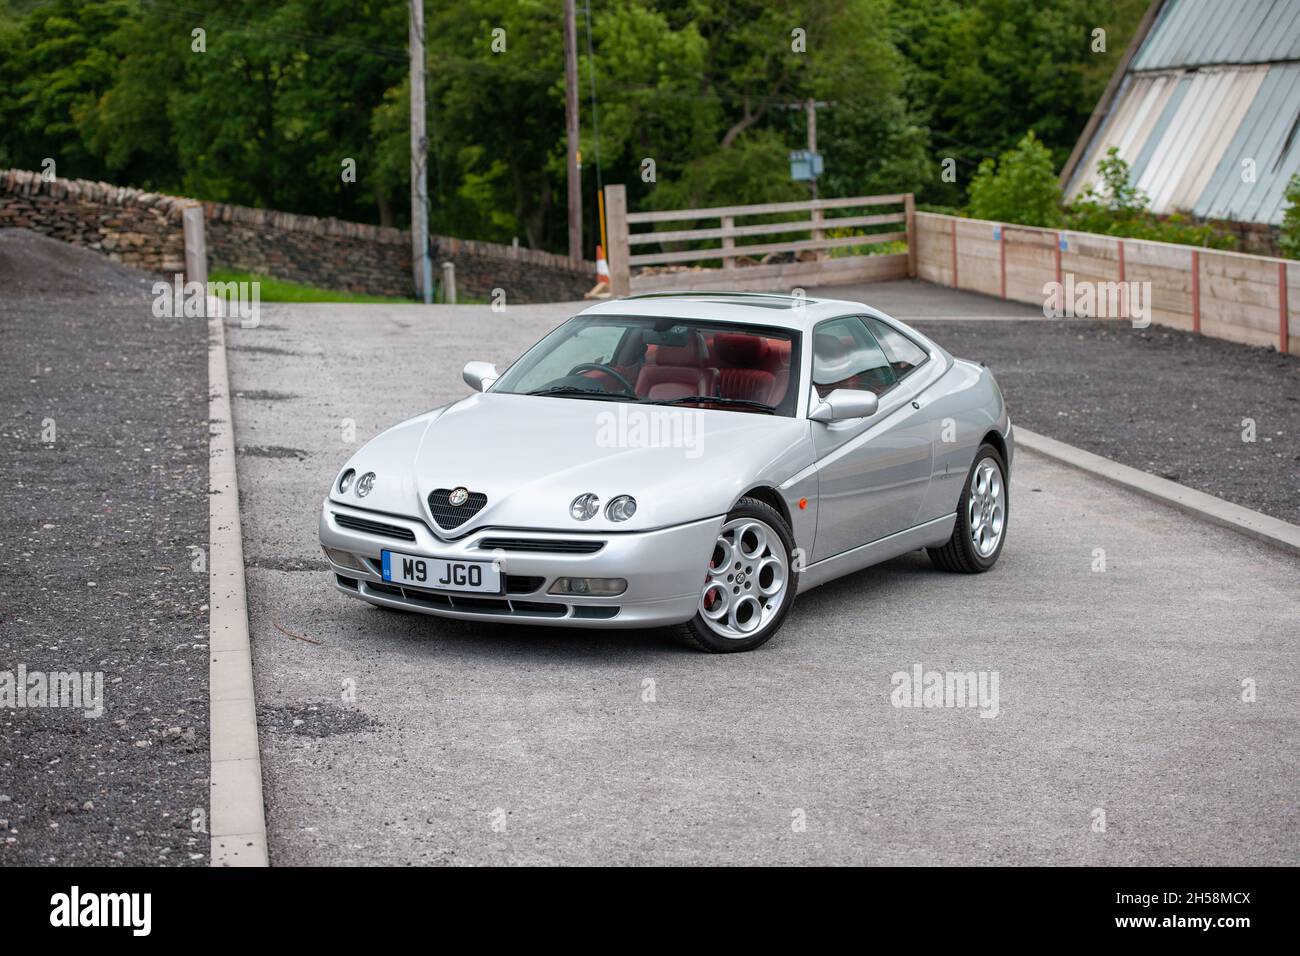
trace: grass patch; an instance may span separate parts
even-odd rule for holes
[[[276,302],[293,303],[313,302],[403,304],[418,303],[415,299],[400,297],[390,297],[319,288],[310,285],[227,269],[216,269],[210,273],[210,282],[260,282],[260,301],[272,303]]]

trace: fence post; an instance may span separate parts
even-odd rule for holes
[[[734,256],[724,254],[723,259],[723,269],[731,270],[735,268],[735,261]],[[724,231],[734,228],[734,216],[723,216],[721,219],[721,224]],[[722,246],[724,250],[732,250],[735,246],[734,237],[728,235],[724,235],[722,241]]]
[[[1279,261],[1278,265],[1279,287],[1279,351],[1284,355],[1289,353],[1289,301],[1288,278],[1288,263]]]
[[[1192,317],[1193,323],[1192,330],[1195,334],[1200,332],[1201,321],[1200,298],[1199,265],[1199,250],[1193,249],[1191,253],[1192,305]]]
[[[457,295],[454,263],[450,261],[446,261],[441,264],[441,268],[443,277],[444,304],[453,305],[457,303]]]
[[[1119,319],[1126,320],[1131,318],[1129,305],[1130,299],[1126,283],[1126,260],[1125,243],[1123,239],[1118,239],[1118,279],[1122,290],[1120,296]]]
[[[1007,296],[1006,263],[1006,257],[1005,224],[999,224],[997,228],[999,243],[1000,287],[1001,297],[1005,300]]]
[[[182,208],[182,222],[185,250],[185,281],[190,282],[198,282],[203,288],[206,297],[208,275],[206,245],[204,207],[200,204],[196,203]]]
[[[905,228],[908,253],[908,277],[915,278],[917,274],[917,240],[914,197],[913,193],[907,193],[904,200]]]
[[[950,217],[951,227],[951,261],[953,277],[952,287],[955,289],[959,288],[958,275],[958,251],[957,228],[957,216]]]
[[[628,295],[630,291],[630,274],[626,190],[623,184],[612,184],[605,187],[606,220],[609,243],[607,258],[610,274],[611,295],[615,297]]]

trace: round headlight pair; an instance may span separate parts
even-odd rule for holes
[[[605,512],[606,516],[610,521],[619,522],[628,520],[636,513],[637,503],[633,497],[626,495],[621,495],[611,500],[606,507]]]
[[[575,498],[570,505],[570,514],[575,520],[584,521],[594,517],[600,510],[599,497],[593,493],[585,493]],[[610,521],[619,522],[628,520],[635,514],[637,507],[635,499],[627,495],[620,495],[611,500],[607,505],[605,511],[606,516]]]
[[[356,483],[356,493],[358,497],[365,497],[372,490],[375,479],[375,472],[366,472]],[[353,484],[356,474],[354,469],[347,469],[340,477],[338,483],[338,489],[341,494],[346,494]]]

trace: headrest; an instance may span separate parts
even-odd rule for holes
[[[816,358],[821,362],[828,363],[838,362],[844,358],[848,351],[845,344],[841,338],[833,334],[820,332],[815,334],[814,346]]]
[[[717,333],[714,338],[715,350],[720,364],[733,367],[758,368],[769,353],[769,346],[766,340],[754,335],[742,333]]]
[[[707,350],[702,335],[696,331],[691,331],[685,345],[675,346],[655,345],[647,348],[646,363],[650,365],[676,367],[699,367],[705,364],[707,357]]]
[[[790,368],[792,347],[790,341],[786,339],[774,339],[770,341],[769,351],[772,357],[776,359],[780,368]]]

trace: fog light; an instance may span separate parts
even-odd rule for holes
[[[371,572],[369,568],[355,555],[346,551],[325,547],[324,550],[330,561],[339,566],[363,572]]]
[[[613,499],[608,503],[605,513],[608,519],[615,522],[627,521],[636,513],[637,503],[633,497],[626,495],[622,495]]]
[[[593,578],[559,577],[548,591],[552,594],[595,596],[615,596],[623,593],[627,587],[627,580],[619,578]]]
[[[350,488],[355,477],[355,469],[347,469],[340,477],[338,483],[338,489],[340,493],[346,493]]]
[[[571,502],[570,509],[571,517],[581,521],[591,519],[599,510],[599,497],[593,493],[585,493],[577,497]]]

